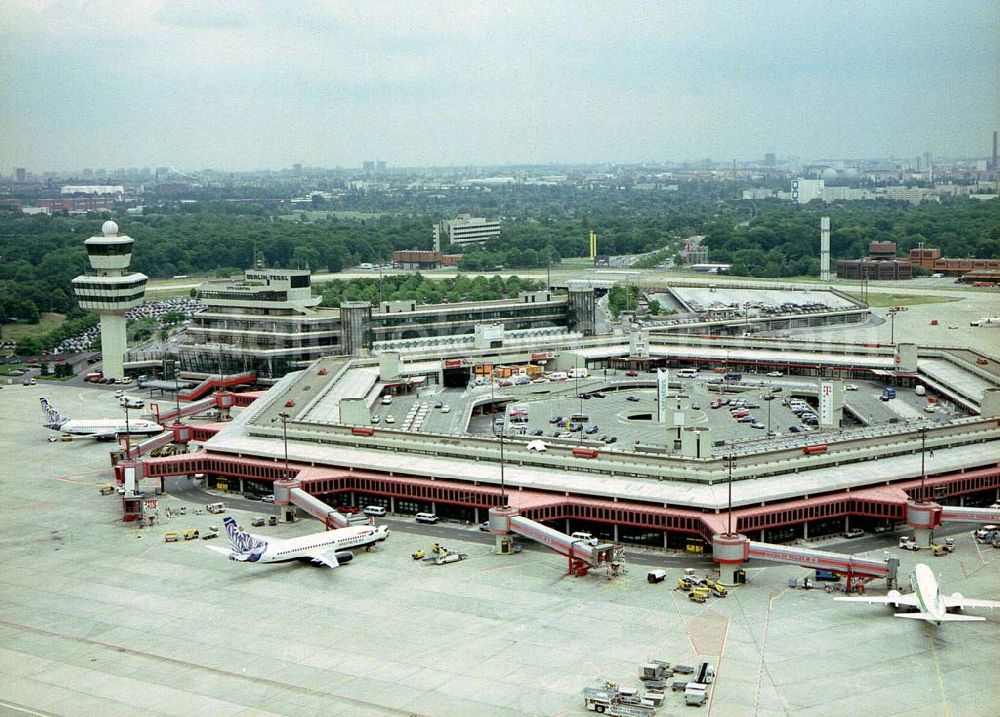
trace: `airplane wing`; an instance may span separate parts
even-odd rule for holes
[[[993,600],[975,599],[962,597],[958,598],[951,596],[941,596],[946,608],[961,607],[988,608],[992,609],[996,608],[1000,608],[1000,601]]]
[[[868,604],[897,605],[916,607],[920,607],[915,593],[895,596],[891,598],[887,596],[880,597],[872,596],[839,597],[833,598],[837,601],[863,602]]]
[[[335,568],[339,566],[339,562],[336,556],[337,551],[333,549],[330,549],[325,551],[317,550],[306,553],[306,556],[310,558],[312,562],[324,565],[330,568]]]
[[[896,613],[894,617],[924,620],[937,622],[950,621],[984,621],[985,617],[963,615],[959,615],[947,613],[939,617],[937,617],[930,613],[921,612],[917,613]]]

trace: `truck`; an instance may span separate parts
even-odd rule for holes
[[[900,549],[916,551],[919,550],[919,544],[912,537],[906,536],[901,536],[898,543],[898,546]]]
[[[983,318],[977,321],[970,322],[970,326],[975,327],[1000,327],[1000,317],[990,317],[986,318]]]
[[[883,391],[880,400],[884,401],[888,401],[896,398],[896,390],[893,388],[883,388]]]
[[[703,660],[700,664],[696,674],[695,683],[706,685],[713,682],[715,674],[714,666],[709,660]]]
[[[625,698],[615,683],[609,682],[600,687],[588,687],[583,689],[584,705],[587,710],[617,717],[653,717],[656,711],[652,706],[626,703]]]
[[[699,706],[705,703],[707,696],[707,685],[702,683],[691,682],[686,685],[684,692],[685,700],[685,704],[689,706]]]

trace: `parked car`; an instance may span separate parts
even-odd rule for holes
[[[639,396],[631,395],[627,397],[627,400],[631,402],[638,402],[641,400]]]
[[[638,376],[638,372],[634,370],[633,370],[626,371],[626,376],[629,377],[636,377]]]
[[[599,429],[599,425],[594,425],[587,429],[586,429],[585,433],[591,435],[598,433]]]
[[[560,423],[564,420],[562,416],[558,416],[551,418],[549,421],[550,424],[556,424]]]
[[[861,537],[865,535],[865,530],[858,528],[852,528],[844,533],[842,537],[849,538],[856,538]]]
[[[771,377],[782,377],[783,373],[779,371],[771,371],[766,374],[766,376]]]
[[[379,415],[378,414],[371,416],[371,423],[375,424],[379,424],[381,419]]]
[[[385,419],[385,423],[388,424],[393,424],[395,423],[395,419],[393,415],[386,415]]]
[[[441,407],[441,412],[444,413],[450,413],[451,409],[450,405],[445,405]]]

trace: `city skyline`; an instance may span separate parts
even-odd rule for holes
[[[846,157],[987,156],[998,109],[996,32],[1000,10],[990,2],[965,3],[960,14],[948,3],[780,4],[717,7],[695,3],[612,6],[380,3],[376,5],[176,2],[74,4],[14,1],[0,7],[0,53],[4,67],[0,173],[27,166],[34,171],[170,164],[188,171],[209,167],[237,171],[284,168],[298,163],[320,167],[356,167],[366,159],[385,159],[394,167],[486,166],[752,160],[763,156]]]

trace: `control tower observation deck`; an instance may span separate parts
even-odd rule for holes
[[[109,220],[102,225],[102,236],[91,237],[84,242],[93,271],[73,278],[73,286],[80,308],[98,313],[100,317],[103,370],[104,376],[110,378],[124,378],[123,364],[126,347],[126,311],[141,304],[145,293],[147,278],[144,274],[129,272],[134,240],[130,237],[118,234],[118,224]]]

